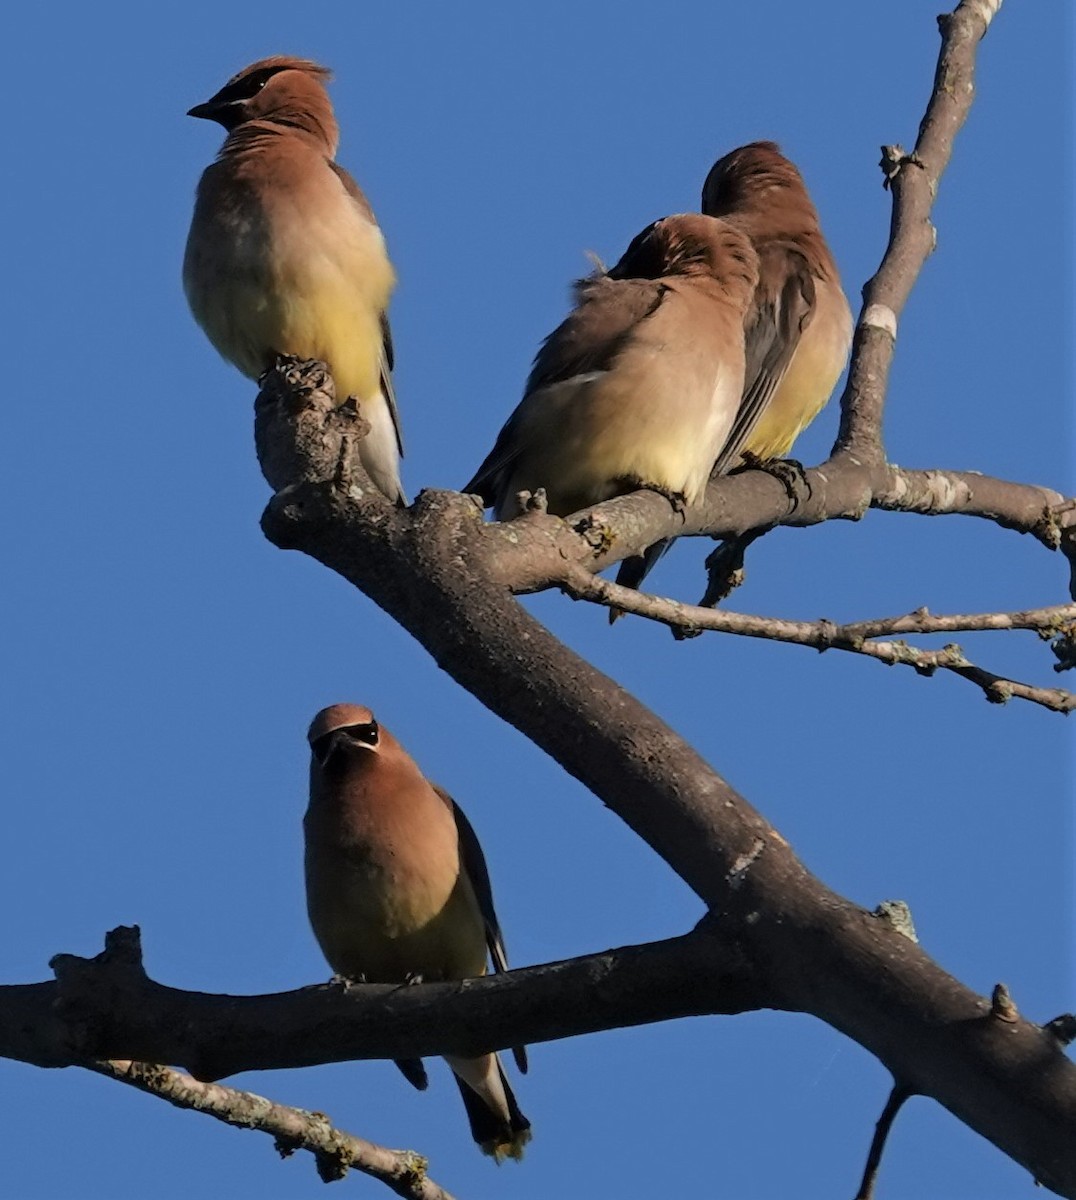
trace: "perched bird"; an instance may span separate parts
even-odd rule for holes
[[[761,141],[738,148],[717,161],[705,179],[701,211],[734,226],[749,238],[759,262],[758,284],[743,321],[746,363],[744,389],[735,421],[715,461],[712,475],[721,475],[750,461],[778,459],[788,454],[797,436],[824,408],[846,364],[852,340],[852,316],[834,260],[821,231],[817,213],[798,171],[773,142]],[[670,543],[663,539],[640,556],[623,561],[616,582],[637,588]]]
[[[838,269],[820,228],[818,215],[799,172],[773,142],[760,141],[738,148],[717,161],[706,178],[702,194],[702,212],[730,223],[749,237],[760,261],[759,282],[745,322],[747,365],[745,394],[735,425],[714,467],[719,474],[743,463],[745,454],[761,461],[786,456],[800,432],[816,417],[829,399],[846,364],[852,340],[852,315],[840,283]]]
[[[517,493],[545,488],[548,510],[561,517],[619,494],[645,487],[663,492],[678,503],[694,504],[701,498],[716,459],[733,426],[745,382],[744,319],[758,280],[758,262],[748,237],[730,224],[697,213],[659,219],[636,237],[615,267],[575,284],[575,308],[540,348],[520,403],[465,491],[479,494],[500,520],[518,515]]]
[[[331,72],[315,63],[285,55],[258,60],[237,74],[209,100],[192,108],[188,115],[217,121],[228,133],[216,160],[201,176],[183,267],[184,286],[191,311],[217,350],[247,376],[257,380],[281,353],[322,360],[330,366],[340,403],[354,395],[371,430],[359,445],[359,458],[377,487],[396,503],[406,503],[398,474],[402,443],[391,375],[393,352],[386,311],[395,278],[382,235],[367,200],[350,175],[334,161],[339,132],[325,85]]]
[[[373,983],[456,980],[486,974],[487,948],[496,971],[508,969],[483,852],[465,814],[444,791],[429,782],[389,731],[379,725],[368,708],[339,703],[317,713],[307,735],[311,748],[310,799],[304,821],[307,906],[312,928],[326,959],[336,974]],[[496,1053],[474,1058],[446,1057],[459,1086],[476,1143],[499,1162],[506,1157],[520,1159],[530,1136],[530,1123],[521,1112]],[[396,1063],[415,1087],[426,1088],[425,1070],[419,1059]],[[513,1050],[519,1070],[526,1071],[525,1050]]]

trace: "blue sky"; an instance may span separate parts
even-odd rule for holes
[[[21,370],[7,401],[4,674],[8,830],[0,873],[4,982],[44,979],[52,953],[95,954],[108,927],[139,922],[151,975],[176,987],[239,993],[294,988],[327,975],[306,923],[300,870],[306,723],[327,702],[366,702],[467,810],[485,845],[513,961],[538,962],[679,933],[701,916],[699,901],[595,798],[459,688],[377,608],[313,561],[271,548],[256,524],[268,494],[252,452],[252,386],[217,357],[187,313],[178,278],[194,185],[219,145],[219,130],[183,116],[245,63],[272,52],[308,55],[335,67],[341,154],[378,211],[401,281],[392,307],[409,492],[464,483],[515,403],[537,343],[565,314],[568,282],[588,269],[585,250],[614,261],[632,235],[657,216],[693,208],[707,167],[733,145],[774,137],[805,172],[854,306],[885,245],[890,207],[876,166],[882,142],[913,143],[937,56],[936,0],[894,5],[682,2],[608,5],[202,3],[179,6],[24,6],[8,16],[9,127],[5,236],[9,348]],[[991,707],[960,679],[924,679],[861,659],[711,636],[682,645],[634,618],[608,629],[604,614],[551,594],[526,601],[554,629],[683,732],[789,839],[811,869],[860,904],[906,899],[928,952],[981,992],[1003,979],[1026,1014],[1043,1021],[1072,1006],[1072,722],[1023,704]],[[384,1063],[240,1076],[237,1085],[330,1115],[346,1130],[429,1155],[433,1177],[463,1198],[667,1194],[672,1171],[678,1192],[751,1200],[852,1196],[889,1079],[865,1052],[809,1017],[757,1014],[655,1026],[536,1047],[517,1094],[535,1129],[525,1164],[496,1168],[476,1152],[445,1067],[421,1096]],[[901,323],[886,423],[890,458],[904,465],[976,469],[1072,491],[1073,163],[1072,14],[1063,0],[1004,6],[981,50],[977,101],[937,200],[938,244]],[[279,1162],[270,1143],[74,1070],[47,1072],[2,1062],[8,1148],[0,1163],[0,1192],[21,1199],[323,1196],[308,1157]],[[736,608],[775,615],[853,619],[911,610],[976,611],[1063,601],[1065,565],[1033,542],[984,524],[872,513],[864,522],[776,532],[754,549]],[[1011,1200],[1035,1194],[1028,1176],[928,1100],[913,1100],[900,1118],[884,1168],[879,1200]],[[1054,684],[1047,650],[1028,634],[960,639],[984,666]],[[695,600],[707,544],[680,543],[652,578],[656,590]],[[837,427],[831,406],[796,446],[803,461],[823,459]],[[338,1193],[389,1195],[370,1180],[352,1179]]]

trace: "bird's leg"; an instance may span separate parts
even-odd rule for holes
[[[706,590],[699,603],[700,607],[715,608],[745,581],[744,559],[747,548],[772,527],[768,526],[745,533],[739,536],[723,540],[705,561],[708,579]],[[681,629],[674,628],[672,632],[675,640],[686,640],[700,635],[701,630]]]
[[[745,581],[745,555],[747,548],[770,527],[765,527],[722,541],[705,561],[708,577],[707,589],[699,603],[703,607],[715,607]]]
[[[774,526],[765,526],[737,536],[723,540],[705,561],[708,580],[704,594],[699,603],[700,607],[715,608],[745,581],[745,562],[746,548]],[[743,455],[743,470],[760,470],[772,475],[782,483],[793,507],[798,507],[804,490],[809,497],[811,491],[803,464],[794,459],[776,459],[764,460],[746,450]],[[700,635],[700,630],[672,629],[675,640],[684,640]]]

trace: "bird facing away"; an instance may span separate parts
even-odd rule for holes
[[[820,228],[818,215],[798,170],[772,142],[760,141],[738,148],[717,161],[706,178],[702,194],[702,212],[730,223],[749,237],[760,261],[759,282],[745,322],[747,365],[745,394],[735,426],[714,467],[719,474],[743,463],[745,454],[764,461],[787,455],[800,432],[819,414],[831,395],[847,361],[852,339],[852,316],[834,260]]]
[[[219,154],[200,179],[183,268],[184,287],[192,313],[220,354],[250,378],[257,380],[281,353],[320,360],[328,364],[340,403],[354,395],[371,430],[359,445],[359,458],[378,489],[396,503],[406,503],[398,475],[402,441],[391,377],[393,353],[386,311],[395,279],[383,238],[367,200],[350,175],[334,161],[339,132],[325,84],[331,73],[314,62],[278,55],[255,62],[237,74],[209,100],[192,108],[188,115],[217,121],[228,133]]]
[[[717,161],[704,181],[701,211],[735,227],[749,238],[759,261],[759,280],[744,320],[746,368],[743,395],[732,428],[714,463],[713,475],[721,475],[749,461],[787,456],[800,432],[819,414],[831,395],[848,358],[852,336],[852,315],[840,284],[838,269],[821,231],[817,213],[798,170],[772,142],[761,141],[738,148]],[[621,564],[616,582],[637,588],[668,544],[665,540]]]
[[[508,969],[484,856],[472,827],[452,798],[429,781],[388,730],[378,724],[369,708],[337,703],[317,714],[307,734],[311,749],[310,798],[304,821],[307,906],[312,927],[325,958],[337,975],[372,983],[457,980],[486,974],[487,948],[496,971]],[[460,1089],[475,1142],[499,1163],[506,1157],[520,1159],[530,1136],[530,1123],[521,1112],[496,1053],[473,1058],[446,1056]],[[407,1079],[422,1090],[428,1084],[421,1059],[396,1062]],[[520,1070],[526,1072],[525,1050],[512,1051]]]
[[[560,516],[645,486],[692,505],[703,495],[712,467],[733,426],[744,385],[744,317],[758,281],[758,261],[747,236],[728,223],[695,213],[660,219],[637,236],[614,268],[576,283],[574,310],[544,343],[535,360],[522,401],[501,431],[494,447],[464,490],[479,494],[501,521],[519,513],[517,493],[545,488],[548,511]]]

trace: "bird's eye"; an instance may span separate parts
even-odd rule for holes
[[[379,738],[379,732],[376,720],[367,723],[350,726],[344,732],[355,742],[366,745],[373,746],[377,745]]]
[[[238,105],[250,100],[265,87],[268,82],[277,71],[276,67],[262,70],[231,80],[211,101],[218,106],[233,105]]]
[[[247,98],[252,97],[263,89],[267,83],[273,72],[261,71],[246,78],[243,90]]]

